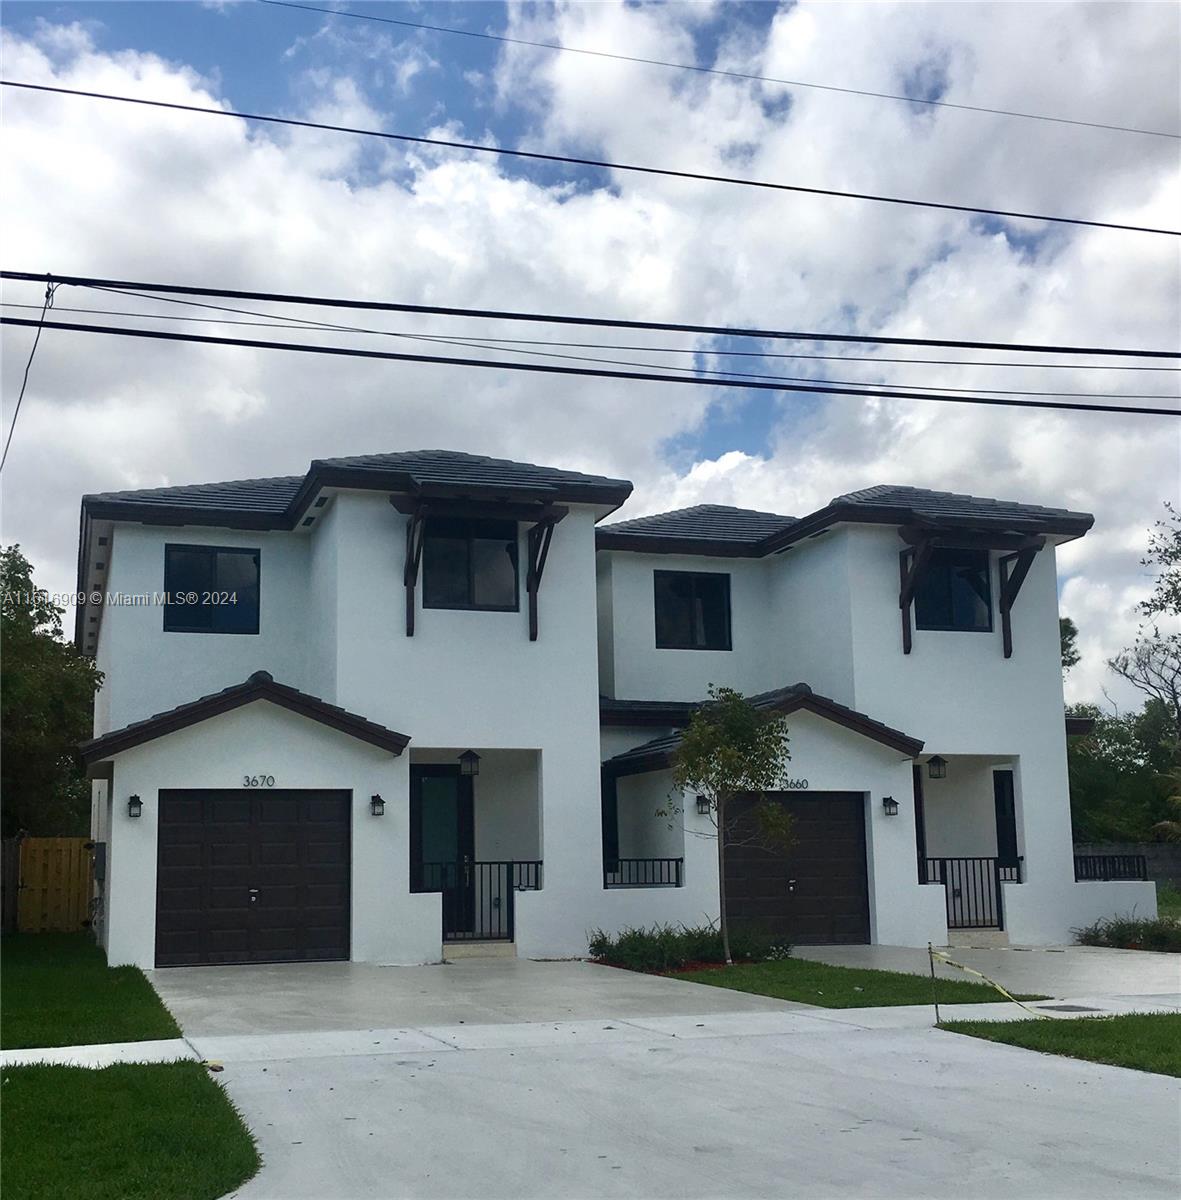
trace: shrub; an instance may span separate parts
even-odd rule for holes
[[[676,969],[691,963],[723,963],[725,958],[720,930],[713,923],[695,927],[658,925],[647,928],[628,927],[613,936],[601,930],[592,931],[588,939],[590,955],[600,962],[642,972],[661,972]],[[735,961],[761,961],[771,958],[784,958],[790,954],[790,946],[786,941],[758,931],[743,928],[731,931],[731,954]]]
[[[1074,931],[1078,943],[1083,945],[1165,952],[1181,953],[1181,924],[1169,918],[1145,919],[1130,915],[1103,918],[1086,927]]]

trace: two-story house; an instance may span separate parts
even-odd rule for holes
[[[165,965],[339,959],[387,963],[431,962],[464,949],[539,957],[585,954],[588,929],[716,918],[719,904],[714,826],[691,795],[670,804],[670,762],[681,731],[712,683],[734,687],[788,716],[791,773],[773,798],[795,816],[790,848],[733,847],[725,886],[730,914],[802,942],[946,943],[951,929],[989,930],[1023,944],[1067,940],[1071,928],[1113,911],[1155,912],[1154,888],[1116,864],[1084,864],[1080,883],[1071,843],[1057,621],[1055,546],[1088,530],[1090,515],[898,487],[868,488],[800,518],[710,506],[603,525],[632,492],[627,481],[452,452],[422,451],[317,461],[301,476],[91,495],[82,500],[76,640],[106,674],[84,758],[94,781],[94,837],[98,843],[96,927],[112,964]]]

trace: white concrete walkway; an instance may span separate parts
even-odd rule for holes
[[[1070,995],[1140,995],[1181,992],[1181,955],[1072,945],[1054,947],[940,948],[956,960],[991,977],[1011,991],[1060,997]],[[926,975],[930,971],[926,949],[880,945],[853,946],[804,946],[793,948],[793,956],[841,966],[878,969]],[[964,979],[969,977],[951,967],[939,965],[936,972],[940,977]]]
[[[0,1051],[0,1067],[23,1065],[61,1065],[99,1068],[122,1063],[155,1063],[197,1059],[201,1057],[184,1038],[163,1040],[97,1044],[67,1047],[13,1049]]]

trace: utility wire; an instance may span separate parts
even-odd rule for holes
[[[729,379],[706,375],[691,376],[538,363],[437,356],[312,344],[229,338],[172,331],[48,321],[46,327],[81,332],[150,339],[382,360],[412,362],[594,378],[604,378],[829,395],[845,395],[876,399],[885,398],[927,400],[951,403],[1144,415],[1181,416],[1181,408],[1161,408],[1141,406],[1094,404],[1060,400],[1020,400],[1008,397],[899,391],[890,392],[874,387],[851,388],[819,383],[808,385],[745,379]],[[0,324],[31,326],[39,323],[31,319],[0,315]]]
[[[834,92],[922,105],[1113,131],[1169,138],[1181,138],[1181,134],[1176,133],[974,105],[766,76],[692,64],[678,63],[571,46],[561,43],[545,42],[360,13],[280,0],[257,0],[262,4],[346,18],[371,21],[403,27],[568,53],[572,53],[671,69],[684,70],[750,81]]]
[[[375,130],[218,108],[9,80],[0,80],[0,85],[39,92],[124,103],[162,109],[325,131],[537,161],[698,181],[744,186],[769,190],[861,200],[895,205],[1076,226],[1181,237],[1181,230],[1165,229],[1041,214],[814,187],[570,156]]]
[[[994,368],[1017,368],[1040,371],[1049,369],[1088,371],[1179,372],[1181,367],[1153,366],[1133,366],[1121,364],[1042,363],[984,360],[901,358],[882,356],[825,355],[725,349],[718,347],[680,347],[537,339],[518,339],[480,335],[482,342],[510,348],[517,345],[636,352],[776,360],[812,360],[855,363],[960,366]],[[87,313],[97,315],[133,316],[158,320],[169,320],[169,315],[85,307],[55,306],[54,312]],[[236,324],[283,328],[297,327],[286,323],[302,319],[278,314],[281,320],[244,322],[222,321],[216,318],[176,318],[218,324]],[[130,291],[97,288],[117,295],[140,296],[148,299],[179,304],[188,303],[164,296],[151,296]],[[388,331],[351,326],[339,326],[304,320],[303,324],[367,333],[383,333]],[[417,334],[420,340],[448,340],[445,335]],[[36,309],[37,305],[2,302],[11,308]],[[251,313],[255,310],[223,309],[229,312]],[[197,306],[222,310],[223,306],[197,304]]]
[[[1088,347],[829,333],[821,333],[587,317],[516,311],[491,310],[412,304],[360,299],[327,297],[155,283],[73,275],[53,275],[57,283],[104,290],[155,292],[164,294],[202,296],[372,311],[403,312],[537,323],[631,329],[774,340],[945,347],[1016,352],[1150,358],[1181,359],[1181,351],[1128,348]],[[0,270],[0,279],[28,282],[44,282],[50,277],[44,273]]]
[[[36,325],[36,332],[25,368],[20,389],[0,459],[0,472],[2,472],[7,459],[19,413],[26,389],[32,364],[37,351],[42,331],[45,326],[45,315],[52,306],[57,285],[47,280],[45,295],[40,317],[38,321],[24,323]]]
[[[122,310],[58,307],[55,312],[82,313],[232,326],[272,328],[291,330],[312,329],[391,337],[407,340],[606,365],[612,365],[700,374],[704,369],[712,376],[802,382],[822,382],[845,386],[870,386],[893,390],[899,388],[925,391],[1018,396],[1044,396],[1066,398],[1143,400],[1181,400],[1181,396],[1157,393],[1051,391],[1027,389],[1006,389],[849,380],[726,370],[617,359],[504,346],[499,339],[466,340],[440,335],[335,324],[294,317],[277,320],[238,320],[222,317],[193,317]],[[192,302],[131,292],[116,292],[125,295],[235,314],[262,317],[271,315],[254,310]],[[37,306],[4,302],[5,308],[28,309]],[[710,355],[712,351],[704,350],[691,353]],[[609,350],[626,348],[605,346]]]

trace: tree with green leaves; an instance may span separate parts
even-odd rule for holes
[[[1068,740],[1068,760],[1073,831],[1075,842],[1140,841],[1163,835],[1159,824],[1170,817],[1168,777],[1175,759],[1171,740],[1171,717],[1161,700],[1149,700],[1139,712],[1110,714],[1091,704],[1068,705],[1067,715],[1090,718],[1094,723],[1091,733]]]
[[[1076,646],[1078,630],[1072,619],[1068,617],[1060,617],[1059,621],[1060,633],[1060,645],[1062,669],[1064,677],[1081,659],[1081,655]]]
[[[1181,633],[1161,629],[1160,618],[1174,625],[1181,616],[1181,517],[1172,504],[1165,501],[1166,516],[1149,531],[1148,550],[1140,564],[1156,570],[1152,595],[1135,607],[1144,620],[1133,644],[1107,661],[1109,667],[1150,699],[1164,704],[1172,723],[1171,740],[1176,745],[1181,745]]]
[[[93,699],[103,677],[90,660],[62,639],[61,608],[34,585],[31,566],[16,544],[0,551],[0,587],[3,593],[0,614],[0,734],[3,742],[0,781],[3,797],[1,828],[5,837],[23,830],[45,836],[84,835],[89,807],[89,788],[77,754],[77,745],[92,734]]]
[[[782,715],[754,706],[739,692],[729,688],[710,686],[708,702],[694,712],[673,760],[674,787],[679,793],[700,796],[708,802],[710,817],[716,831],[719,889],[719,915],[725,962],[732,963],[726,905],[726,849],[741,835],[738,822],[743,812],[735,806],[736,798],[750,794],[759,797],[755,814],[758,839],[768,848],[790,844],[792,819],[783,806],[767,800],[765,793],[782,785],[790,758],[787,722]]]

